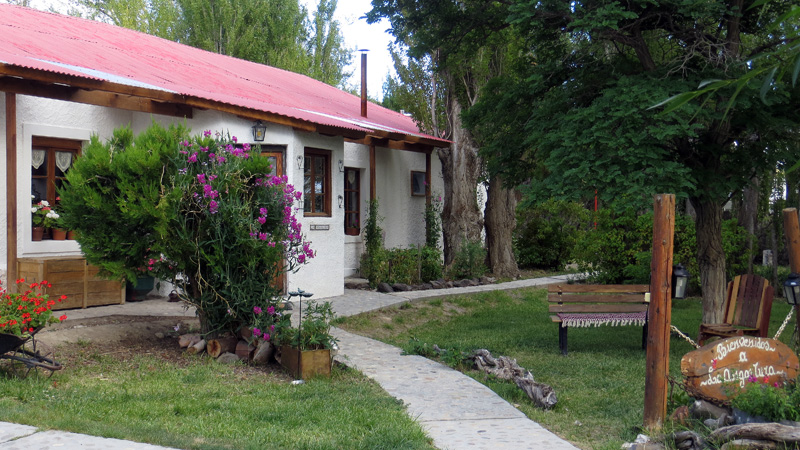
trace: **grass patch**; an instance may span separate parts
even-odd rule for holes
[[[645,352],[641,349],[642,327],[570,328],[569,333],[569,357],[562,357],[559,352],[557,325],[551,322],[547,310],[546,291],[541,289],[522,289],[515,291],[486,293],[411,303],[410,309],[388,308],[341,320],[338,325],[347,330],[372,337],[413,352],[436,345],[459,350],[485,348],[495,355],[505,355],[517,359],[518,363],[532,372],[536,380],[554,386],[559,402],[551,412],[536,409],[522,391],[511,383],[497,381],[470,368],[460,368],[467,374],[488,386],[531,418],[549,430],[585,449],[619,449],[622,443],[633,441],[640,428],[643,418],[645,367]],[[673,300],[672,317],[673,324],[690,336],[696,337],[702,312],[700,299]],[[680,380],[680,358],[694,348],[683,340],[673,336],[670,347],[670,375]],[[776,300],[773,307],[770,331],[774,333],[788,312],[788,305]],[[392,331],[376,325],[388,319],[395,324]],[[789,342],[790,330],[780,338],[785,342]]]
[[[355,371],[335,366],[331,379],[312,379],[301,385],[293,386],[282,373],[259,372],[241,365],[225,366],[205,358],[187,358],[179,363],[164,360],[154,356],[137,356],[123,360],[89,350],[78,350],[77,363],[48,379],[0,379],[0,420],[40,427],[188,449],[432,449],[431,441],[406,413],[401,403],[387,395],[379,386]]]

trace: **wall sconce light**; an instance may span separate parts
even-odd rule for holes
[[[342,159],[338,160],[338,164],[339,172],[342,173],[344,172],[344,163]]]
[[[343,206],[343,201],[344,199],[342,195],[340,193],[338,196],[338,207],[341,209]]]
[[[265,139],[266,129],[267,127],[258,119],[252,127],[253,137],[254,141],[259,142],[263,142]]]
[[[304,161],[304,156],[302,155],[298,155],[296,158],[297,167],[300,171],[301,170],[303,169]]]

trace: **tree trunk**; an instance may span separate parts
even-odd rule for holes
[[[517,202],[516,190],[506,189],[503,185],[502,177],[495,176],[489,181],[488,196],[485,211],[485,223],[488,266],[495,277],[510,278],[518,278],[519,270],[514,256],[512,238],[512,234],[516,224],[516,219],[515,215]]]
[[[448,148],[440,149],[438,153],[442,166],[442,173],[444,181],[444,204],[442,214],[442,228],[445,265],[450,265],[456,253],[465,239],[476,241],[480,239],[483,222],[477,200],[476,190],[480,173],[480,162],[475,144],[470,133],[463,127],[461,116],[461,104],[453,95],[448,98],[448,109],[452,124],[452,145]]]
[[[747,245],[750,256],[748,263],[748,273],[753,274],[754,242],[755,238],[758,208],[758,203],[760,191],[760,179],[757,177],[753,177],[748,185],[742,190],[742,201],[737,216],[738,224],[745,228],[748,234],[747,239]]]
[[[694,197],[690,199],[696,212],[697,219],[695,224],[698,253],[697,259],[699,268],[703,300],[702,323],[721,323],[724,314],[723,307],[726,294],[726,282],[725,257],[722,245],[722,207],[715,202]]]

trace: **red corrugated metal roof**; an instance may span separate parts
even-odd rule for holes
[[[367,119],[360,116],[360,98],[303,75],[206,51],[131,30],[98,22],[10,5],[2,4],[0,10],[0,63],[38,70],[151,89],[215,101],[319,124],[362,131],[381,130],[434,139],[421,133],[411,118],[370,102]],[[440,140],[444,146],[448,141]]]

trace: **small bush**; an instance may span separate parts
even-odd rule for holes
[[[770,421],[779,421],[783,420],[800,421],[800,387],[798,387],[798,380],[792,380],[784,385],[777,383],[773,385],[763,383],[756,379],[751,379],[744,389],[734,397],[731,402],[732,406],[753,416],[761,416]]]
[[[448,278],[455,279],[470,279],[479,277],[484,275],[488,270],[485,264],[486,256],[486,251],[481,242],[476,240],[465,239],[455,256],[452,264],[448,270]]]
[[[541,204],[532,206],[521,205],[517,210],[517,226],[514,232],[513,239],[515,257],[520,268],[545,269],[562,269],[572,257],[574,247],[580,236],[587,229],[591,219],[591,212],[578,203],[565,201],[551,200]]]
[[[649,284],[653,217],[652,211],[640,215],[631,211],[621,214],[615,214],[608,210],[598,212],[598,226],[581,235],[575,248],[575,257],[580,270],[590,273],[590,282],[606,284],[628,283]],[[675,221],[675,230],[673,260],[675,264],[682,263],[692,275],[689,287],[690,291],[699,289],[699,270],[696,257],[697,251],[695,225],[688,215],[678,214]],[[748,260],[750,253],[746,247],[746,231],[738,225],[735,219],[723,221],[722,232],[723,249],[726,255],[726,276],[730,279],[739,274],[746,273]]]
[[[362,255],[361,266],[361,273],[376,285],[383,282],[393,283],[416,284],[442,278],[442,265],[440,253],[438,249],[427,247],[422,248],[394,249],[380,249],[371,255],[367,253]]]

